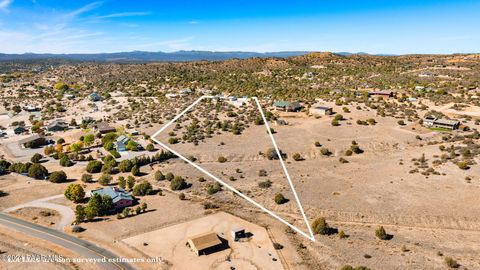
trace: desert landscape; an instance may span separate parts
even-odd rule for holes
[[[344,55],[329,53],[312,53],[301,56],[205,62],[129,64],[77,62],[45,65],[35,62],[18,65],[0,64],[0,192],[0,209],[9,219],[0,224],[0,255],[44,253],[78,257],[79,251],[65,249],[63,242],[36,241],[34,235],[22,236],[25,246],[21,248],[12,222],[24,222],[47,228],[44,233],[57,232],[68,241],[73,237],[94,245],[111,256],[125,258],[125,265],[109,264],[101,265],[49,262],[37,269],[91,269],[99,268],[142,269],[472,269],[480,268],[480,207],[478,200],[480,193],[480,137],[478,126],[480,122],[479,57],[473,54],[396,56]],[[269,210],[290,225],[285,224],[232,191],[230,187]],[[224,182],[226,187],[188,163],[196,164]],[[187,162],[163,147],[159,142],[186,158]],[[282,161],[288,171],[294,190],[290,186]],[[19,266],[8,264],[6,269],[25,269]],[[177,118],[180,113],[194,103],[193,107]],[[308,238],[311,228],[315,242]]]

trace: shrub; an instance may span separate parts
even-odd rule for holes
[[[221,183],[216,182],[215,183],[207,185],[206,189],[208,194],[211,195],[216,193],[222,190],[222,188],[220,184]]]
[[[404,120],[400,120],[396,123],[398,123],[398,125],[403,125],[401,126],[405,125],[405,124]]]
[[[126,180],[123,176],[119,176],[121,177],[118,177],[118,186],[123,189],[127,188],[126,187]]]
[[[91,174],[83,174],[81,178],[81,181],[86,183],[90,183],[94,180],[93,179]]]
[[[351,156],[353,154],[352,150],[349,149],[345,151],[345,155],[347,156]]]
[[[151,184],[147,181],[142,181],[142,182],[136,185],[135,186],[133,190],[133,195],[138,196],[142,196],[149,195],[153,193],[153,189]]]
[[[267,171],[263,169],[260,169],[258,174],[260,177],[264,177],[267,176]]]
[[[278,160],[280,158],[277,153],[275,149],[274,148],[270,148],[266,151],[265,155],[268,160]]]
[[[460,266],[456,260],[450,257],[445,257],[445,265],[446,263],[447,267],[452,268],[459,268]]]
[[[329,149],[327,148],[321,148],[320,152],[321,152],[322,155],[327,156],[331,155],[331,153]]]
[[[153,144],[151,143],[150,143],[146,146],[146,150],[152,152],[150,151],[154,151],[154,149],[155,149]]]
[[[98,180],[99,183],[104,186],[109,185],[112,180],[112,178],[110,174],[104,173]]]
[[[223,156],[219,156],[221,157],[218,157],[218,162],[223,163],[224,163],[228,160]]]
[[[159,171],[156,171],[154,175],[154,179],[157,181],[160,181],[165,180],[166,177],[165,176],[162,172],[158,170]]]
[[[88,162],[86,169],[87,172],[92,173],[99,173],[101,171],[103,164],[101,161],[96,160],[92,160]]]
[[[51,173],[49,177],[50,182],[55,183],[61,183],[66,181],[67,180],[67,176],[65,172],[63,171],[54,171],[56,172]]]
[[[48,170],[43,166],[39,164],[32,164],[28,169],[28,176],[37,179],[44,179],[46,178],[48,174]]]
[[[315,219],[312,224],[311,226],[314,234],[318,234],[325,235],[329,233],[329,227],[324,217],[320,217],[316,219]]]
[[[173,190],[181,190],[187,188],[187,184],[185,180],[180,176],[176,176],[171,180],[170,187]]]
[[[137,165],[136,165],[134,166],[133,166],[131,170],[131,174],[134,176],[138,176],[140,173],[140,171]]]
[[[340,124],[338,120],[333,119],[331,122],[331,125],[334,126],[339,126]]]
[[[85,196],[85,192],[83,188],[80,184],[70,184],[67,188],[64,193],[65,197],[71,201],[77,203],[83,200]]]
[[[130,172],[132,170],[133,164],[130,160],[126,159],[124,160],[123,160],[119,163],[118,168],[119,171],[124,173],[126,172]]]
[[[73,166],[73,162],[69,159],[67,155],[64,155],[60,160],[59,162],[62,167],[68,167]]]
[[[265,181],[263,181],[258,183],[258,186],[261,188],[268,188],[272,186],[272,182],[269,180]]]
[[[383,226],[380,226],[380,227],[376,229],[375,233],[376,237],[380,239],[381,240],[387,240],[389,239],[389,235],[386,232]]]
[[[302,156],[298,153],[296,153],[291,157],[296,161],[302,161],[303,160]]]
[[[273,245],[276,250],[280,250],[283,249],[284,246],[279,243],[275,242],[274,241]]]
[[[37,153],[35,153],[31,158],[31,162],[34,163],[39,163],[40,161],[43,157],[41,154]]]
[[[277,193],[274,198],[275,203],[281,205],[279,204],[283,204],[289,201],[285,198],[283,194],[279,193]]]
[[[321,147],[322,146],[320,142],[318,141],[317,141],[313,144],[317,147]]]
[[[179,141],[179,139],[175,137],[172,137],[168,139],[169,144],[177,144]]]
[[[467,163],[468,162],[462,161],[460,162],[458,162],[457,165],[460,169],[465,170],[469,169],[469,167]]]
[[[185,200],[186,198],[186,196],[183,192],[179,194],[179,199],[181,200]]]
[[[173,173],[169,172],[170,173],[167,173],[165,177],[167,179],[165,180],[172,181],[173,180],[175,176],[174,177]]]
[[[344,231],[342,230],[341,230],[338,235],[340,239],[343,239],[348,237]]]

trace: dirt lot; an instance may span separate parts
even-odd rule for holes
[[[214,214],[162,229],[150,232],[125,239],[123,241],[139,249],[141,249],[151,257],[159,256],[168,261],[172,269],[232,269],[233,266],[236,269],[283,269],[272,243],[265,229],[257,225],[245,221],[229,214],[222,212]],[[191,251],[185,244],[190,236],[197,235],[209,231],[217,233],[221,237],[228,241],[229,248],[209,255],[198,256]],[[253,235],[250,239],[243,241],[235,242],[230,234],[231,228],[240,227]]]
[[[76,254],[52,244],[36,238],[28,237],[22,234],[12,231],[0,226],[0,256],[37,256],[35,255],[52,256],[75,257]],[[7,262],[4,260],[0,260],[0,269],[17,270],[23,269],[48,270],[56,270],[79,269],[91,270],[98,269],[94,265],[84,264],[65,263],[55,262],[44,262],[40,263],[36,262],[25,263]]]
[[[30,222],[44,226],[49,227],[54,227],[60,220],[60,214],[54,210],[48,209],[27,207],[15,211],[11,213],[12,215],[22,219],[24,219]]]

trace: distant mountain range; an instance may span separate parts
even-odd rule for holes
[[[198,51],[194,51],[160,52],[133,51],[131,52],[103,53],[87,54],[42,54],[44,53],[4,54],[0,53],[0,61],[25,60],[54,59],[58,59],[80,61],[118,62],[142,62],[165,61],[175,62],[196,61],[206,60],[213,61],[219,61],[237,58],[242,59],[257,57],[263,58],[272,57],[278,57],[283,58],[287,57],[304,55],[310,53],[310,51],[294,51],[272,52],[263,53],[234,51],[230,52]],[[335,53],[343,56],[352,55],[352,53],[345,52]],[[355,53],[358,54],[366,55],[366,53]]]

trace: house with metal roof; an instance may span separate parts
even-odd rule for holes
[[[116,150],[119,152],[123,151],[127,151],[126,146],[127,144],[130,140],[130,138],[124,135],[119,135],[121,136],[117,137],[115,144],[116,146]]]
[[[280,101],[276,101],[273,105],[274,106],[276,110],[281,111],[292,112],[296,112],[300,111],[301,107],[302,107],[299,102]]]
[[[103,188],[95,189],[90,192],[90,196],[93,196],[94,194],[98,194],[101,196],[107,195],[111,198],[115,209],[119,209],[124,208],[130,206],[134,203],[134,198],[128,193],[123,189],[118,187],[105,187]]]
[[[442,128],[454,130],[459,128],[460,124],[460,121],[456,120],[442,119],[435,117],[427,117],[423,120],[423,124],[425,127]]]

